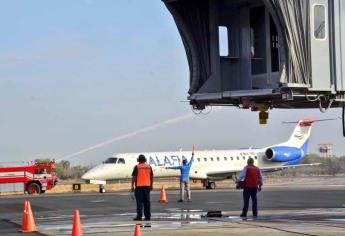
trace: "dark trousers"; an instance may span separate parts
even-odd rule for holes
[[[244,188],[243,193],[244,206],[242,212],[241,216],[246,217],[247,215],[249,204],[250,197],[252,200],[252,206],[253,216],[257,216],[258,215],[257,204],[257,188],[255,187],[253,188]]]
[[[150,187],[137,187],[135,190],[135,195],[137,207],[137,218],[142,218],[142,212],[144,206],[144,214],[146,219],[150,219],[151,218],[150,203]]]

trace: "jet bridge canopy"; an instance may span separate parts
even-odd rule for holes
[[[341,0],[191,0],[162,0],[173,16],[180,33],[187,55],[190,71],[190,78],[189,99],[194,108],[203,109],[209,105],[230,105],[257,110],[272,108],[326,108],[344,105],[345,79],[345,22],[345,1]]]

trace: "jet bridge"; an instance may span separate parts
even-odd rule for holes
[[[193,108],[203,110],[206,106],[217,105],[224,106],[228,105],[260,111],[260,123],[265,123],[268,117],[267,108],[319,108],[324,112],[327,108],[345,106],[345,1],[341,0],[190,0],[162,0],[173,16],[181,36],[187,55],[190,71],[189,101]]]

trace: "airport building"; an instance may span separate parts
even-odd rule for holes
[[[332,144],[322,143],[324,144],[318,144],[318,150],[321,157],[331,157],[335,156],[333,154],[334,145]]]

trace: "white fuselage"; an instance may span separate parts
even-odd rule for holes
[[[277,167],[281,165],[281,163],[271,162],[266,160],[264,154],[265,149],[247,149],[245,150],[235,150],[213,151],[200,151],[196,152],[190,172],[190,177],[193,179],[223,179],[231,177],[231,174],[227,174],[213,177],[207,176],[207,173],[218,172],[235,172],[247,165],[248,158],[254,158],[255,164],[260,167]],[[137,163],[137,158],[140,153],[125,153],[112,156],[113,159],[117,158],[117,163],[104,163],[95,167],[86,173],[83,177],[83,179],[92,180],[102,180],[106,181],[113,180],[126,179],[130,178],[134,167]],[[147,161],[151,166],[155,177],[177,177],[180,175],[179,171],[163,168],[166,167],[178,166],[182,165],[182,159],[185,158],[189,161],[191,158],[191,151],[186,152],[169,152],[143,153],[147,159]],[[121,158],[125,161],[118,162]]]
[[[242,170],[247,165],[247,161],[250,157],[254,159],[254,164],[267,171],[273,171],[285,168],[289,166],[296,166],[306,154],[311,128],[314,120],[310,119],[299,120],[289,140],[283,143],[270,146],[266,148],[258,149],[221,150],[217,151],[196,151],[193,164],[191,165],[190,176],[193,179],[223,179],[228,178]],[[139,154],[144,154],[152,168],[155,177],[176,177],[180,175],[179,171],[163,168],[166,167],[181,166],[184,158],[189,161],[192,155],[192,151],[181,152],[163,152],[141,153],[129,153],[117,154],[107,159],[104,163],[93,168],[81,177],[86,180],[103,181],[124,179],[131,178],[133,168],[135,167]]]

